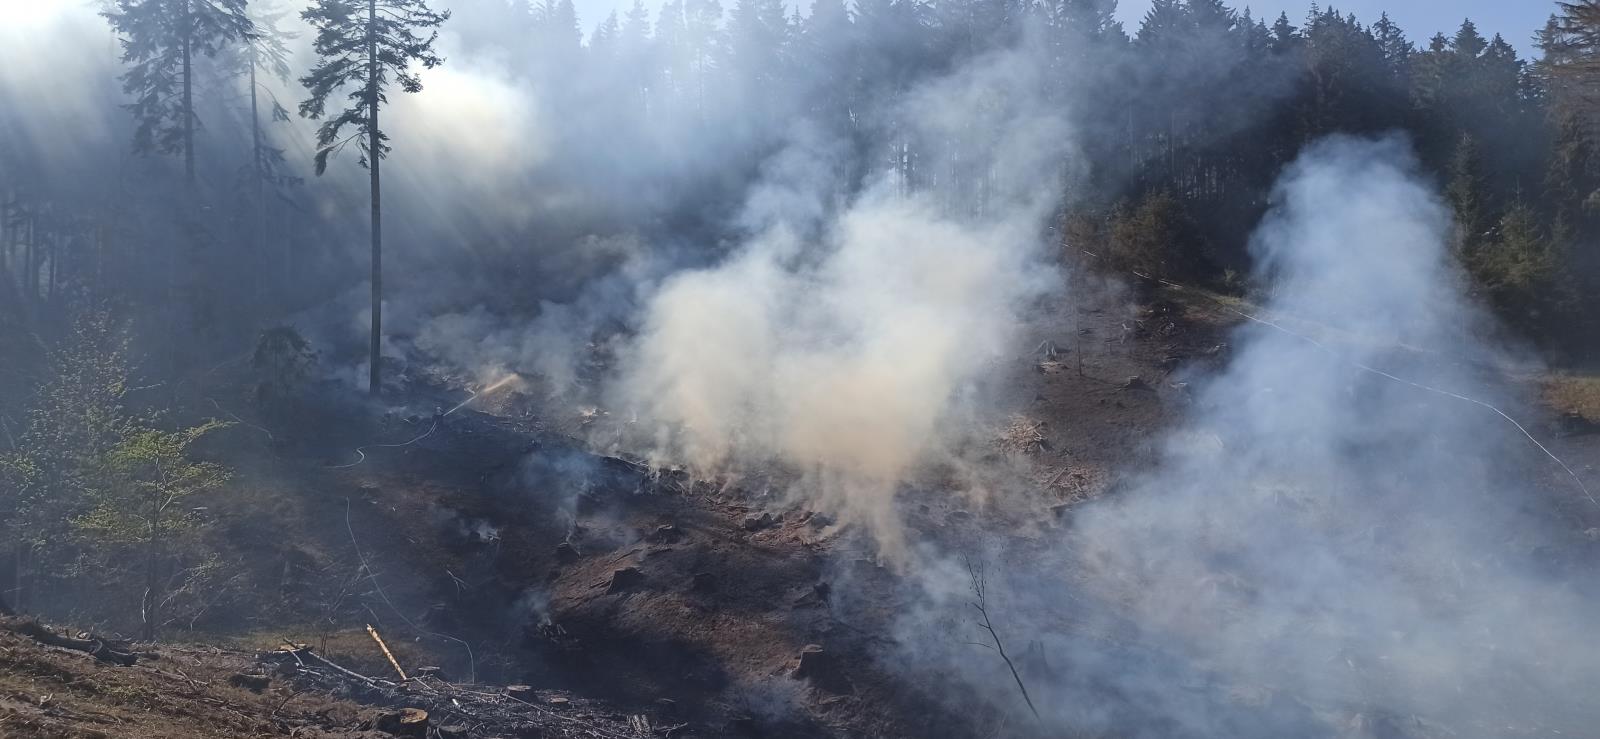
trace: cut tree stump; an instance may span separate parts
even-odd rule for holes
[[[230,685],[258,693],[265,691],[271,684],[271,677],[263,674],[243,673],[237,673],[229,677],[228,681]]]
[[[839,662],[834,655],[825,651],[821,645],[811,644],[804,647],[801,651],[797,668],[793,672],[794,677],[808,680],[819,688],[834,693],[852,693],[852,687]]]
[[[607,593],[618,593],[628,591],[643,584],[645,578],[641,571],[634,567],[626,567],[614,571],[607,587]]]
[[[398,711],[381,714],[374,723],[374,727],[378,730],[395,736],[410,737],[421,739],[428,734],[429,715],[425,710],[414,708],[405,708]]]

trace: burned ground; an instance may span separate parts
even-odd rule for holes
[[[554,721],[542,736],[589,727],[599,736],[637,735],[641,723],[674,736],[962,736],[1028,734],[1026,714],[963,698],[946,678],[897,670],[897,622],[914,586],[826,511],[809,510],[772,494],[782,479],[695,480],[680,471],[649,468],[637,459],[600,453],[570,433],[594,420],[510,395],[435,421],[428,409],[459,403],[461,391],[419,384],[409,407],[356,426],[329,422],[270,433],[241,422],[211,453],[237,464],[240,482],[206,503],[216,514],[218,545],[243,572],[214,605],[188,623],[168,624],[168,640],[226,647],[161,646],[159,660],[119,669],[0,634],[3,734],[23,736],[351,736],[371,729],[377,712],[421,700],[404,694],[336,690],[284,676],[262,695],[226,685],[229,675],[266,670],[256,656],[292,642],[364,675],[392,680],[392,669],[363,629],[374,624],[406,667],[435,666],[448,681],[481,686],[529,685],[540,698],[583,713],[581,722]],[[901,492],[902,512],[919,539],[1009,565],[1044,550],[1041,540],[1071,526],[1076,505],[1117,491],[1120,474],[1155,456],[1145,444],[1193,403],[1185,383],[1227,362],[1230,326],[1240,319],[1204,293],[1162,289],[1123,307],[1047,306],[1025,336],[1029,351],[999,369],[1002,406],[990,454],[1018,473],[1020,493],[984,501],[950,496],[937,469]],[[1549,544],[1550,567],[1569,572],[1593,561],[1595,512],[1531,456],[1526,465],[1553,502],[1529,502],[1574,532],[1569,542]],[[1252,721],[1294,734],[1324,710],[1269,691],[1255,699],[1223,684],[1197,693]],[[1176,658],[1106,634],[1105,647],[1123,660],[1181,676],[1192,670]],[[1005,634],[1025,676],[1041,677],[1075,669],[1035,648],[1030,634]],[[230,415],[248,422],[242,381],[223,371],[196,390]],[[88,608],[61,614],[83,626],[113,632],[129,628],[112,611]],[[1572,436],[1554,442],[1558,455],[1594,459],[1594,437]],[[1138,712],[1138,697],[1105,688],[1105,711]],[[985,672],[999,665],[992,651],[972,646],[971,663]],[[1431,736],[1427,724],[1390,727],[1395,736]],[[1365,715],[1371,733],[1406,720]],[[498,737],[507,727],[484,724],[466,735]],[[358,464],[354,448],[375,438],[394,447],[370,446]],[[1076,629],[1074,613],[1059,613],[1059,628]],[[971,620],[958,606],[952,623]],[[974,638],[951,632],[952,645]]]

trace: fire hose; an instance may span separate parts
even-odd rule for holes
[[[366,462],[366,449],[391,448],[401,448],[413,445],[431,436],[437,429],[444,418],[462,409],[481,396],[493,392],[516,379],[517,374],[511,374],[478,391],[475,391],[467,398],[448,410],[435,415],[426,431],[410,440],[399,443],[373,443],[355,448],[357,458],[353,463],[328,466],[324,469],[346,469],[355,467]]]
[[[1535,447],[1558,466],[1573,482],[1577,488],[1591,504],[1600,510],[1600,503],[1573,469],[1536,437],[1520,422],[1498,407],[1486,401],[1400,377],[1357,361],[1341,357],[1325,345],[1312,337],[1301,334],[1272,321],[1255,316],[1228,305],[1199,290],[1133,270],[1129,272],[1136,277],[1182,291],[1204,296],[1225,310],[1253,322],[1273,329],[1308,343],[1334,359],[1361,371],[1419,390],[1479,406],[1492,412],[1511,425]],[[1100,255],[1080,249],[1081,253],[1099,260]]]

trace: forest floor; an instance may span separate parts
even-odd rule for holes
[[[410,406],[362,428],[321,425],[300,439],[277,438],[247,422],[244,383],[221,376],[198,393],[242,422],[216,453],[238,468],[238,483],[208,506],[217,511],[216,542],[242,570],[228,592],[156,650],[161,658],[125,669],[0,633],[0,736],[120,737],[357,736],[372,732],[381,713],[427,696],[390,690],[334,689],[279,675],[260,693],[229,684],[231,675],[272,671],[257,658],[292,642],[367,677],[393,680],[393,670],[364,628],[371,623],[387,638],[402,668],[437,667],[444,678],[496,696],[510,683],[531,686],[526,711],[513,702],[499,721],[454,719],[471,736],[972,736],[994,716],[962,715],[894,675],[872,658],[889,639],[899,599],[898,575],[825,513],[780,502],[781,479],[700,480],[594,451],[575,437],[596,419],[588,410],[553,411],[510,394],[476,403],[434,427],[429,409],[459,402],[460,392],[419,387]],[[904,511],[913,534],[951,542],[975,539],[1003,524],[1022,533],[1061,527],[1071,506],[1115,490],[1117,473],[1152,455],[1151,441],[1189,407],[1188,383],[1226,363],[1236,303],[1195,291],[1161,289],[1134,300],[1105,300],[1102,307],[1049,304],[1025,333],[1026,352],[995,369],[1010,422],[994,429],[998,453],[1012,457],[1034,496],[1019,507],[985,508],[945,494],[907,494]],[[1595,487],[1600,438],[1562,429],[1560,412],[1587,409],[1599,385],[1527,381],[1555,410],[1534,428]],[[1600,524],[1585,502],[1563,501],[1580,531]],[[369,447],[359,464],[354,449],[375,437],[396,447]]]

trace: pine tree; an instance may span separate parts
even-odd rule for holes
[[[1381,51],[1392,80],[1403,85],[1408,84],[1412,59],[1415,49],[1404,33],[1389,17],[1387,13],[1383,13],[1378,21],[1371,28],[1371,32]]]
[[[1180,37],[1187,31],[1188,19],[1186,11],[1180,0],[1153,0],[1151,8],[1146,14],[1136,36],[1138,42],[1148,44]]]
[[[321,60],[302,80],[311,96],[300,105],[300,114],[313,120],[325,117],[329,97],[339,90],[351,86],[347,106],[319,128],[314,162],[317,175],[325,173],[328,158],[357,136],[362,138],[360,163],[369,169],[371,213],[371,319],[369,357],[369,392],[375,395],[381,392],[382,283],[381,196],[380,163],[390,149],[378,119],[381,106],[387,99],[384,92],[392,78],[404,92],[415,93],[422,89],[421,79],[410,69],[413,61],[430,70],[444,61],[433,50],[438,28],[450,17],[450,11],[434,12],[419,0],[319,0],[301,15],[316,31],[313,47]],[[358,129],[351,137],[339,138],[346,126]],[[425,38],[418,31],[430,31]]]
[[[763,128],[773,112],[778,86],[784,75],[782,68],[788,34],[787,22],[781,0],[737,0],[728,21],[725,52],[727,59],[726,69],[739,89],[745,108],[752,113],[756,126]]]
[[[1588,121],[1588,132],[1600,140],[1600,132],[1593,121],[1600,120],[1596,113],[1600,111],[1600,0],[1580,0],[1580,2],[1560,2],[1561,13],[1553,17],[1540,37],[1540,44],[1546,55],[1540,71],[1561,93],[1565,103]]]
[[[261,80],[261,76],[268,76],[287,83],[290,73],[288,42],[298,35],[281,29],[280,24],[284,14],[280,12],[265,12],[253,16],[252,21],[255,32],[246,40],[235,60],[235,70],[242,68],[250,89],[250,104],[253,177],[258,186],[258,202],[260,198],[260,187],[268,182],[281,181],[279,167],[282,161],[282,150],[267,145],[261,127],[260,98],[265,92],[269,104],[268,117],[275,122],[288,122],[288,112]]]
[[[230,47],[219,54],[219,71],[231,81],[242,80],[248,89],[251,162],[248,171],[253,196],[250,235],[245,241],[251,249],[251,259],[242,262],[241,266],[248,269],[258,291],[266,286],[265,276],[273,274],[265,260],[266,221],[268,208],[267,191],[269,187],[281,195],[281,190],[300,183],[299,178],[284,172],[284,149],[271,145],[263,126],[263,118],[274,123],[287,123],[291,116],[267,83],[268,78],[287,83],[290,74],[288,43],[298,35],[280,28],[285,12],[263,7],[259,1],[249,7],[253,31],[242,43]]]
[[[649,40],[650,30],[649,14],[642,0],[634,0],[633,4],[627,12],[621,28],[620,36],[624,46],[633,48],[642,49]]]
[[[1293,46],[1298,38],[1297,28],[1291,24],[1286,12],[1282,12],[1271,28],[1274,51],[1281,53],[1285,52]]]
[[[588,45],[591,57],[595,62],[608,65],[617,59],[621,38],[621,26],[617,13],[613,10],[591,35]]]
[[[795,66],[799,70],[840,70],[852,76],[858,65],[857,50],[853,43],[854,31],[850,12],[843,0],[815,0],[809,16],[804,19],[794,45]],[[821,120],[844,128],[851,125],[849,112],[854,84],[852,79],[819,76],[809,80],[810,86],[804,91],[805,99],[811,102],[811,112]]]
[[[654,46],[659,58],[655,60],[659,67],[656,71],[663,77],[663,86],[671,99],[683,100],[690,97],[690,82],[692,63],[687,36],[686,20],[682,0],[666,0],[660,7],[653,35]]]
[[[706,99],[706,88],[712,74],[722,40],[721,27],[723,16],[723,8],[719,0],[683,0],[683,12],[685,20],[685,39],[691,71],[694,108],[703,112],[707,106]]]
[[[195,179],[194,134],[199,124],[194,105],[194,55],[213,56],[223,46],[252,36],[252,23],[245,13],[245,0],[118,0],[103,13],[120,37],[123,62],[131,66],[121,77],[124,90],[136,100],[127,106],[137,122],[134,138],[134,150],[141,153],[183,154],[186,180],[192,187]]]
[[[655,87],[656,73],[652,59],[654,52],[651,42],[649,13],[642,0],[634,0],[621,25],[618,43],[622,78],[628,85],[642,117],[650,108],[650,91]]]
[[[1462,134],[1451,157],[1446,195],[1454,210],[1462,231],[1461,247],[1468,255],[1476,252],[1488,237],[1489,216],[1485,201],[1486,184],[1484,180],[1480,149],[1478,143],[1471,135]]]
[[[533,9],[532,16],[535,42],[532,47],[534,62],[540,72],[561,91],[567,91],[567,85],[561,83],[569,81],[572,71],[581,64],[582,34],[573,0],[543,0]]]
[[[1464,58],[1475,58],[1487,48],[1488,43],[1477,30],[1476,25],[1468,18],[1462,24],[1451,42],[1451,48],[1455,53]]]

